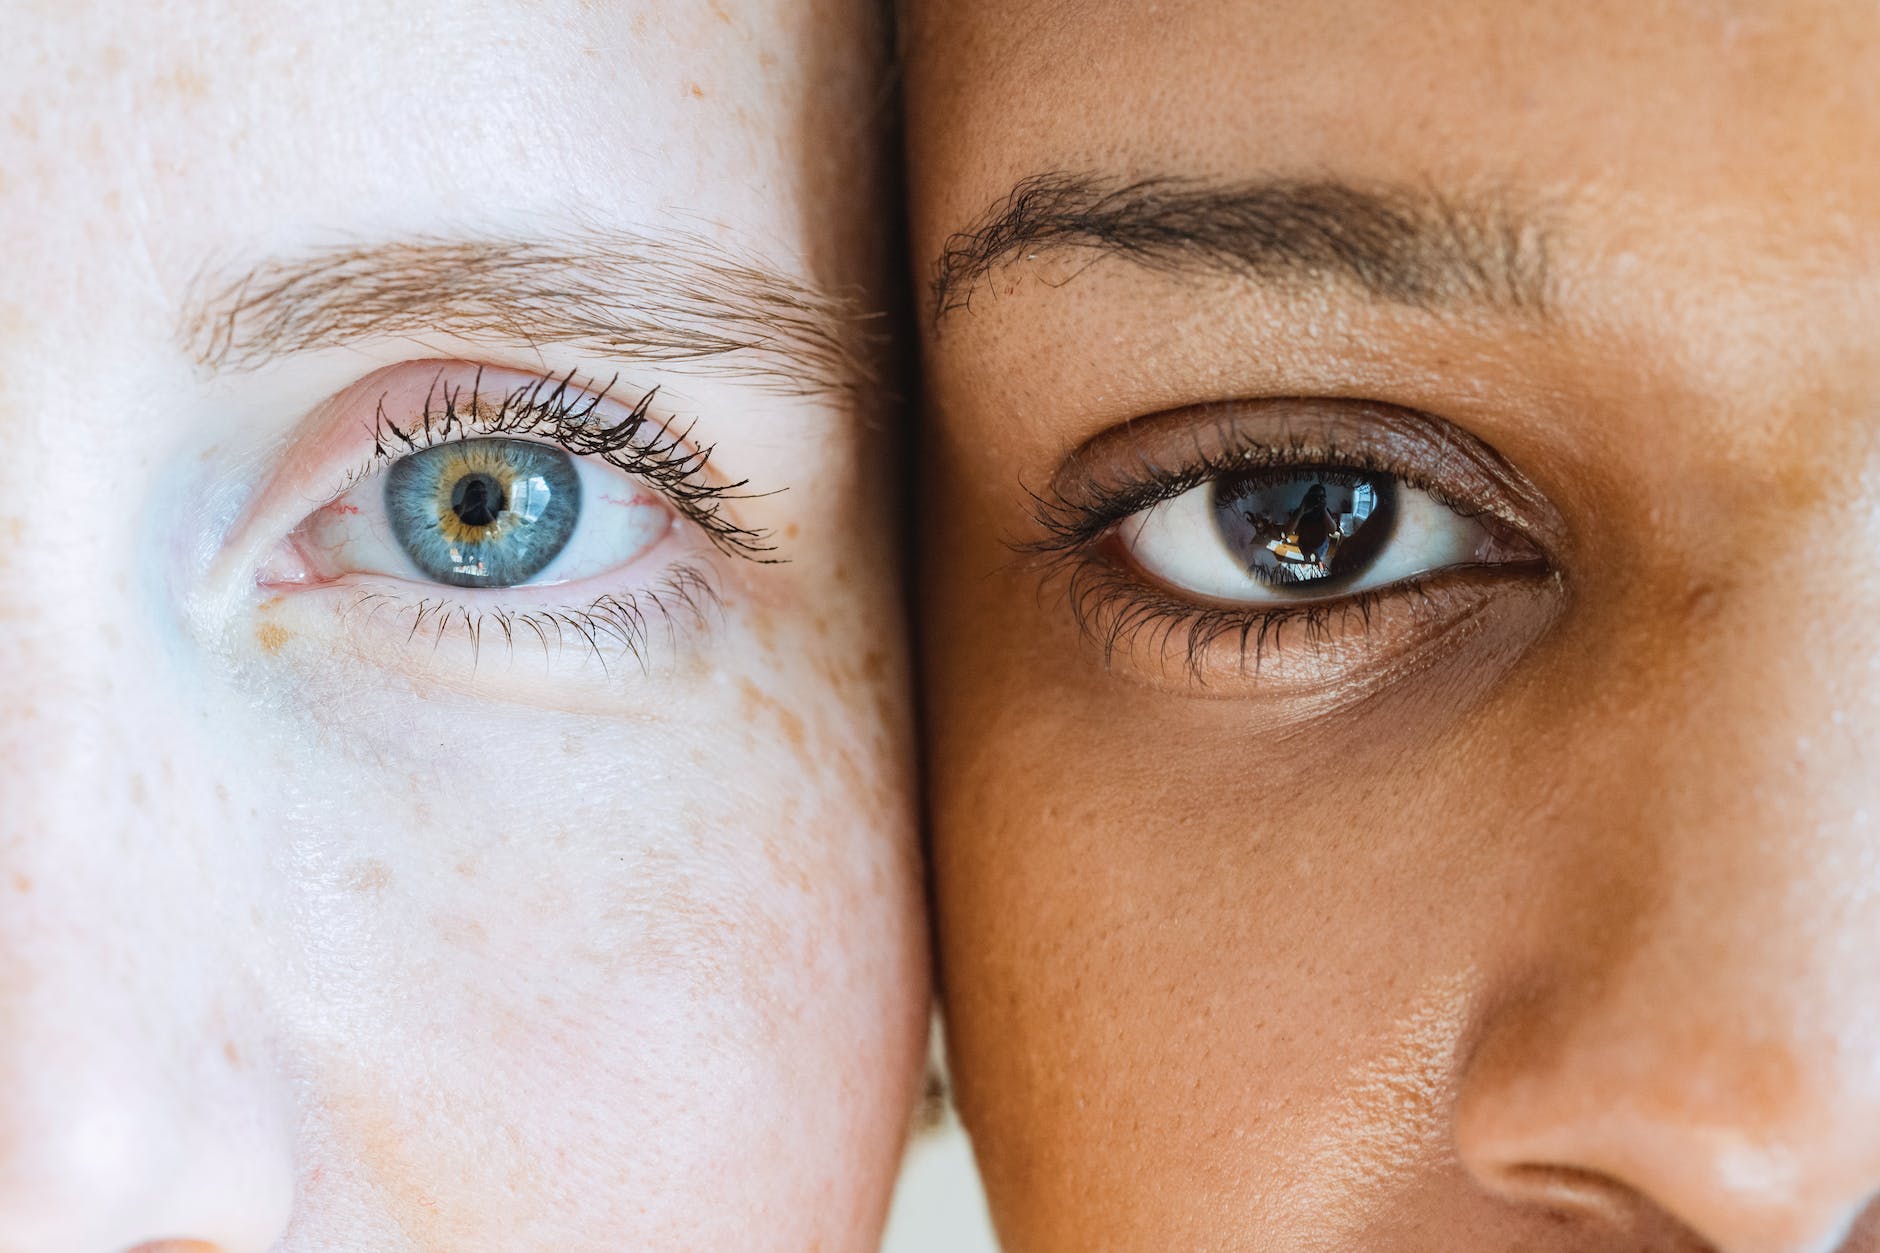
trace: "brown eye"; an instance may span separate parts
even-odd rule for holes
[[[1250,577],[1277,589],[1313,593],[1326,591],[1365,572],[1386,546],[1396,521],[1396,485],[1387,477],[1334,469],[1251,471],[1215,480],[1212,486],[1213,519],[1224,546],[1240,560]]]
[[[1116,535],[1127,556],[1143,573],[1170,590],[1214,602],[1263,605],[1340,596],[1384,587],[1426,572],[1462,565],[1514,559],[1491,527],[1386,474],[1346,467],[1274,467],[1225,475],[1141,511],[1120,523]]]

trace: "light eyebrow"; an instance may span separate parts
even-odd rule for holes
[[[568,344],[637,361],[682,365],[745,378],[778,393],[847,396],[874,386],[875,319],[856,294],[827,291],[756,259],[738,256],[701,237],[587,230],[536,239],[415,239],[370,245],[332,247],[300,256],[269,259],[232,277],[207,272],[198,278],[181,326],[181,340],[199,367],[217,371],[248,371],[282,355],[385,337],[443,334],[475,343]]]
[[[968,305],[976,288],[1004,266],[1054,251],[1077,250],[1122,258],[1161,271],[1205,270],[1288,284],[1336,282],[1382,300],[1429,309],[1463,302],[1544,313],[1548,284],[1548,238],[1538,222],[1490,201],[1455,199],[1422,189],[1362,186],[1335,180],[1267,180],[1225,186],[1169,177],[1119,183],[1095,175],[1048,173],[1026,178],[970,225],[949,237],[932,268],[930,291],[934,321]]]

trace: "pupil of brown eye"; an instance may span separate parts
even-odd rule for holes
[[[466,527],[480,528],[490,526],[508,507],[507,496],[502,485],[489,475],[480,472],[464,475],[451,489],[451,510]]]
[[[1374,559],[1392,529],[1394,493],[1387,477],[1346,472],[1326,473],[1309,471],[1254,473],[1217,480],[1214,489],[1214,522],[1231,550],[1239,555],[1249,573],[1268,583],[1280,585],[1318,583],[1358,573]]]

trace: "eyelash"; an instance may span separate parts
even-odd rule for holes
[[[1464,517],[1510,521],[1494,510],[1455,499],[1424,474],[1376,455],[1372,449],[1347,447],[1332,439],[1291,438],[1282,443],[1249,443],[1224,424],[1219,428],[1219,452],[1197,446],[1192,461],[1172,468],[1142,457],[1132,478],[1119,482],[1088,478],[1078,483],[1073,496],[1057,486],[1042,492],[1027,490],[1036,538],[1011,543],[1013,549],[1065,582],[1069,606],[1081,632],[1097,643],[1106,666],[1144,637],[1164,656],[1171,641],[1178,642],[1187,676],[1198,680],[1211,651],[1224,640],[1233,640],[1256,673],[1269,649],[1278,653],[1286,628],[1299,628],[1309,646],[1331,637],[1331,627],[1353,623],[1368,632],[1375,609],[1393,598],[1433,609],[1432,591],[1454,571],[1437,571],[1360,593],[1283,605],[1229,608],[1185,600],[1128,572],[1118,559],[1104,552],[1119,525],[1141,511],[1228,474],[1250,470],[1332,466],[1391,477],[1418,490]]]
[[[682,620],[703,627],[720,607],[717,592],[705,571],[684,564],[670,571],[657,586],[638,593],[603,594],[585,606],[516,611],[497,606],[475,610],[447,598],[423,598],[414,604],[380,591],[361,590],[345,616],[364,611],[369,617],[388,608],[412,615],[406,643],[414,642],[427,628],[435,650],[455,624],[461,623],[471,644],[473,668],[480,663],[484,631],[488,628],[501,634],[505,648],[512,651],[518,636],[529,632],[551,660],[567,645],[569,634],[575,635],[607,673],[606,642],[616,642],[645,673],[649,665],[649,646],[655,622],[666,625],[669,643],[676,642],[676,624]]]
[[[401,428],[386,413],[381,399],[375,412],[373,468],[442,443],[474,437],[517,436],[540,438],[576,457],[594,458],[644,481],[700,529],[722,553],[765,564],[779,563],[768,532],[744,527],[724,515],[726,502],[753,498],[747,478],[723,484],[709,482],[707,472],[715,445],[690,446],[693,424],[675,432],[663,429],[650,415],[659,388],[650,389],[618,423],[604,424],[591,420],[618,380],[593,390],[580,388],[573,373],[554,379],[539,379],[508,391],[489,408],[481,395],[482,371],[477,371],[469,387],[468,416],[460,408],[465,388],[433,385],[417,424]]]

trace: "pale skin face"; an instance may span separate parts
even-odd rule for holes
[[[1701,1250],[1806,1253],[1880,1248],[1869,1201],[1880,1186],[1880,815],[1875,476],[1880,467],[1880,28],[1870,4],[1193,3],[1152,6],[925,4],[912,12],[909,137],[917,275],[950,248],[949,282],[928,307],[927,614],[940,959],[958,1094],[1008,1249]],[[1387,479],[1403,508],[1388,544],[1414,586],[1273,587],[1247,573],[1288,543],[1240,505],[1273,491],[1297,561],[1328,533],[1303,500],[1315,467],[1334,491]]]
[[[38,6],[0,52],[0,435],[13,458],[0,533],[0,1250],[10,1253],[692,1248],[868,1250],[875,1246],[917,1082],[927,999],[895,559],[883,480],[890,416],[868,383],[856,316],[877,304],[880,56],[869,5],[559,5]],[[578,461],[583,512],[558,566],[515,586],[438,584],[389,530],[385,477],[415,446],[478,437],[506,413],[505,435],[540,447],[603,426],[633,438]]]

